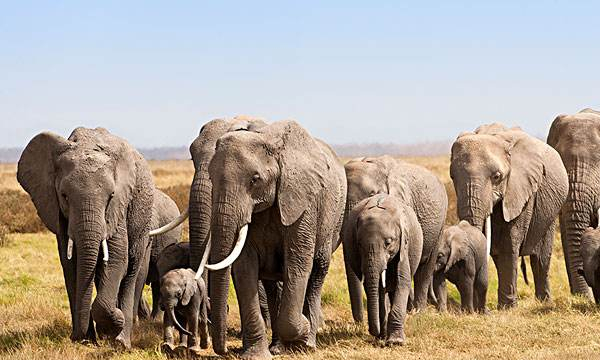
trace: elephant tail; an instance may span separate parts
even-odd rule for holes
[[[529,283],[527,275],[527,270],[526,266],[525,257],[523,256],[521,256],[521,270],[523,274],[524,281],[526,285],[529,285]]]

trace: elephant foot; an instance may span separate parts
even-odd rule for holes
[[[478,313],[481,315],[486,315],[486,316],[491,314],[489,310],[486,308],[482,308],[484,309],[478,309]]]
[[[498,303],[497,308],[499,310],[509,310],[516,307],[517,306],[517,302],[515,299],[515,301],[504,303]]]
[[[175,355],[175,347],[172,343],[166,342],[164,342],[161,346],[161,352],[169,356]]]
[[[269,351],[274,355],[282,355],[286,353],[286,350],[284,345],[278,340],[274,340],[269,346]]]
[[[197,346],[193,346],[188,349],[190,357],[194,359],[195,358],[200,358],[202,355],[202,351],[201,347]]]
[[[127,336],[122,332],[115,338],[115,345],[122,350],[130,350],[131,348],[131,341],[129,337]]]
[[[267,346],[260,345],[256,345],[244,350],[240,355],[241,360],[242,359],[248,360],[271,359],[272,355],[267,347]]]
[[[208,337],[204,337],[206,338],[201,338],[200,343],[200,348],[204,349],[208,349],[209,345],[209,341]]]
[[[386,339],[385,344],[387,346],[403,346],[405,342],[404,332],[401,332],[397,334],[392,334]]]
[[[180,344],[174,349],[174,353],[177,357],[184,358],[186,357],[187,351],[188,350],[187,346],[183,345],[184,344]]]

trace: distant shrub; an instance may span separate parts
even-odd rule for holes
[[[5,190],[0,192],[0,224],[8,228],[8,232],[13,233],[32,233],[46,231],[47,229],[38,216],[35,208],[28,194],[15,190]]]

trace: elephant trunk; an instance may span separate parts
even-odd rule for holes
[[[189,202],[189,231],[190,253],[190,265],[192,269],[197,270],[203,256],[210,235],[212,191],[212,185],[207,170],[207,164],[200,164],[195,174],[190,193]]]
[[[100,215],[90,211],[82,211],[81,220],[78,224],[73,224],[78,231],[75,236],[75,247],[77,252],[76,299],[75,307],[76,311],[74,329],[74,334],[75,340],[79,340],[84,339],[87,333],[90,322],[90,315],[93,285],[100,247],[105,235],[105,228],[102,226],[103,222],[98,219]]]
[[[593,206],[593,196],[586,191],[587,186],[584,188],[583,184],[572,182],[570,192],[566,202],[563,207],[560,214],[560,219],[562,230],[562,242],[571,292],[575,294],[591,295],[589,288],[583,276],[578,273],[578,269],[583,269],[583,260],[580,253],[581,237],[584,231],[590,226],[594,211]]]
[[[381,333],[380,324],[380,294],[381,272],[381,267],[371,262],[367,267],[365,274],[364,285],[367,298],[367,308],[369,331],[370,334],[375,337],[379,337]]]
[[[486,220],[491,215],[491,204],[492,206],[491,192],[484,191],[484,186],[480,182],[474,181],[470,181],[463,184],[454,183],[457,196],[457,206],[458,216],[460,220],[465,220],[475,227],[483,231]]]

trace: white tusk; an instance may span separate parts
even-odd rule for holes
[[[231,265],[237,258],[240,255],[245,243],[247,235],[248,229],[248,224],[245,224],[239,231],[237,242],[235,246],[230,255],[220,262],[216,264],[210,265],[212,264],[206,264],[205,267],[212,271],[221,270]]]
[[[149,236],[154,236],[163,234],[173,229],[178,226],[186,220],[188,216],[188,209],[187,209],[177,217],[167,224],[157,229],[149,231]]]
[[[600,207],[597,211],[598,216],[598,220],[597,229],[599,229],[600,227]]]
[[[386,270],[383,270],[381,274],[381,278],[382,286],[385,290],[386,286]]]
[[[104,239],[101,244],[103,252],[103,260],[106,264],[108,262],[109,258],[109,253],[108,248],[107,241],[108,240]]]
[[[74,244],[72,239],[70,238],[68,239],[67,252],[67,259],[70,260],[72,259],[73,246]]]
[[[487,255],[489,256],[491,252],[491,239],[492,231],[491,218],[491,214],[486,218],[485,227],[485,233],[487,242],[486,247],[487,245]]]
[[[205,249],[204,253],[202,258],[195,276],[196,281],[197,280],[201,278],[203,274],[205,266],[209,256],[211,247],[211,240],[210,236],[209,236]]]

